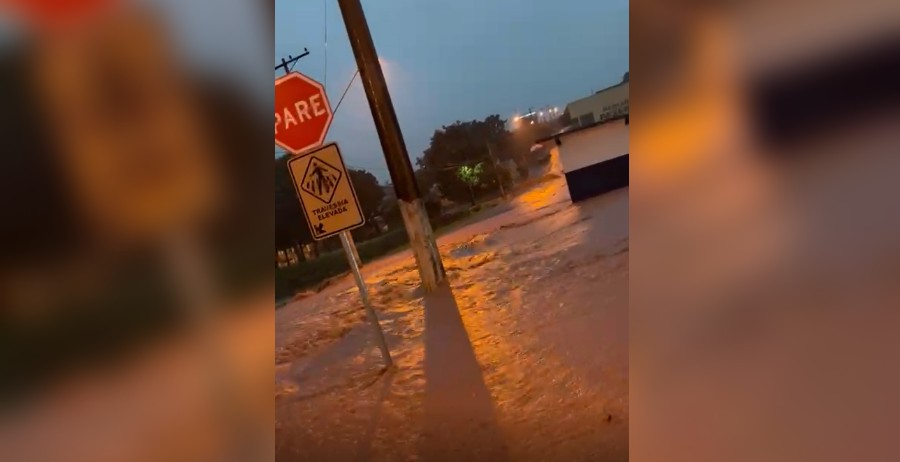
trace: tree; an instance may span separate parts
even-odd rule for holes
[[[435,131],[429,147],[417,161],[422,173],[416,176],[420,179],[420,185],[430,189],[431,185],[437,183],[444,197],[459,202],[470,200],[472,196],[499,189],[497,182],[480,182],[476,185],[467,184],[457,173],[460,167],[484,162],[482,173],[496,178],[496,166],[490,157],[489,146],[493,149],[494,156],[500,161],[512,157],[511,144],[511,135],[506,128],[506,122],[497,115],[491,115],[480,121],[476,120],[465,122],[458,121]]]
[[[472,205],[476,204],[474,189],[472,189],[480,184],[483,171],[483,163],[479,163],[474,166],[461,166],[457,173],[458,177],[468,186],[471,196]]]
[[[348,169],[348,173],[351,180],[359,202],[361,210],[366,220],[366,225],[356,229],[352,232],[353,237],[358,241],[363,241],[381,233],[378,227],[375,217],[379,215],[381,206],[384,200],[385,194],[383,187],[379,184],[378,179],[371,173],[363,169]]]
[[[287,164],[289,157],[285,155],[275,158],[275,175],[274,179],[275,199],[275,240],[276,248],[281,249],[314,242],[299,202],[295,188]]]
[[[378,214],[378,210],[385,196],[384,191],[377,178],[371,173],[362,169],[349,169],[348,172],[364,215],[367,219],[371,219]]]

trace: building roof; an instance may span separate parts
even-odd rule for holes
[[[627,80],[622,80],[624,81],[620,81],[620,82],[597,91],[593,94],[598,94],[602,93],[606,91],[629,83],[629,81]]]
[[[629,125],[629,114],[628,113],[614,117],[590,124],[573,128],[565,128],[551,135],[542,138],[535,141],[535,143],[540,144],[550,140],[557,140],[561,137],[609,123],[624,119],[626,125]]]
[[[568,111],[571,106],[580,102],[594,98],[597,95],[620,86],[629,84],[629,80],[625,80],[620,82],[597,91],[589,95],[570,102],[565,106],[565,111]]]

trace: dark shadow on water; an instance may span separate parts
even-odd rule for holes
[[[449,287],[445,282],[440,288],[424,297],[425,321],[425,359],[424,366],[426,377],[425,404],[425,437],[422,443],[422,459],[426,462],[479,462],[483,461],[502,462],[508,460],[507,449],[497,424],[493,401],[483,379],[482,372],[461,318],[458,305]]]
[[[379,422],[384,402],[387,398],[395,377],[396,369],[392,368],[385,371],[378,388],[378,396],[371,412],[372,416],[365,430],[365,435],[361,438],[357,451],[355,460],[359,462],[368,462],[371,458],[372,445]]]
[[[372,329],[367,323],[354,326],[345,336],[322,347],[305,357],[295,360],[288,375],[297,387],[296,393],[282,400],[282,405],[315,398],[341,390],[360,390],[368,388],[378,382],[383,374],[388,374],[379,359],[367,358],[364,365],[353,364],[352,358],[365,354],[374,348],[370,339]]]

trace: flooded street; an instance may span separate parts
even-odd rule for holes
[[[276,452],[278,460],[507,460],[514,461],[569,460],[628,460],[628,189],[624,189],[574,205],[569,201],[564,180],[555,177],[514,198],[506,211],[443,236],[439,241],[449,285],[427,296],[418,289],[418,274],[411,256],[402,254],[367,265],[363,272],[397,367],[385,372],[356,288],[345,279],[316,295],[287,305],[276,313]]]

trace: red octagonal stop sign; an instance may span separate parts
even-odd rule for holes
[[[275,141],[277,145],[292,153],[296,154],[322,144],[332,120],[333,114],[324,89],[319,83],[297,72],[292,72],[287,75],[276,80],[275,85],[274,111],[275,119]]]

